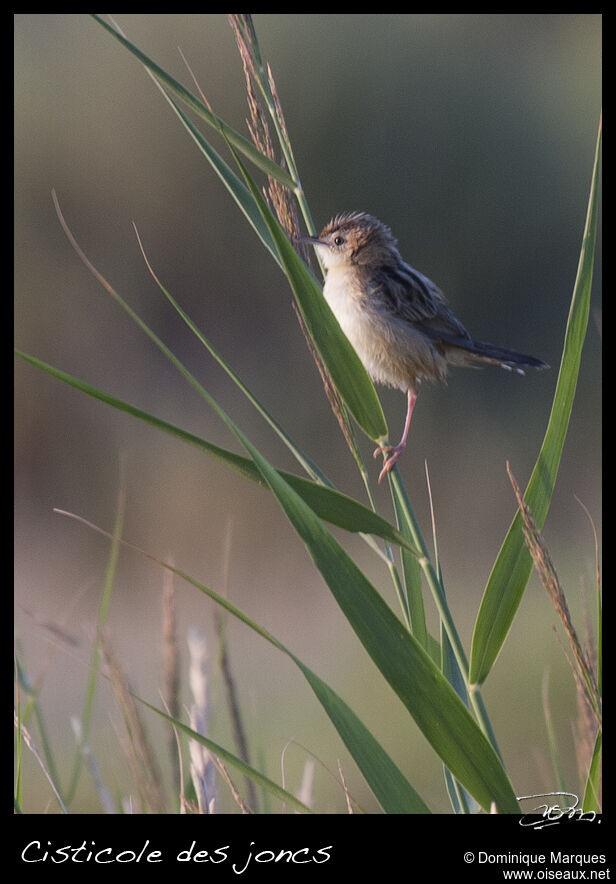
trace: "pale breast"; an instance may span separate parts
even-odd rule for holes
[[[328,272],[323,291],[324,295],[338,322],[374,381],[406,390],[415,386],[420,379],[442,380],[446,372],[446,362],[424,335],[410,323],[399,317],[395,317],[372,299],[366,299],[355,283],[356,277],[344,267],[333,267]]]

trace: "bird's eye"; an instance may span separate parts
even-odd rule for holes
[[[345,243],[345,239],[343,236],[339,235],[334,238],[334,243],[336,246],[340,246],[344,244]]]

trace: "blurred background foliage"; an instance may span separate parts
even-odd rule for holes
[[[305,190],[318,227],[342,210],[369,210],[391,226],[405,258],[437,282],[473,336],[535,354],[553,366],[550,372],[519,377],[495,370],[453,372],[447,387],[422,389],[402,472],[427,537],[430,533],[424,463],[430,470],[442,567],[456,620],[467,645],[483,588],[516,506],[504,467],[508,458],[521,485],[527,481],[547,424],[581,242],[601,100],[601,18],[600,14],[258,14],[254,19],[264,58],[272,65]],[[174,350],[276,466],[296,470],[289,456],[210,357],[200,349],[160,295],[143,264],[130,222],[135,221],[157,275],[261,400],[342,490],[365,498],[298,326],[285,280],[138,63],[85,14],[15,14],[15,341],[19,348],[216,443],[235,449],[235,442],[81,265],[60,229],[49,194],[54,187],[68,223],[91,261]],[[19,363],[15,371],[15,553],[17,637],[30,676],[37,682],[63,773],[72,749],[69,716],[80,711],[107,550],[105,540],[51,512],[58,506],[111,528],[122,460],[129,495],[124,536],[219,589],[275,634],[338,690],[389,749],[433,810],[447,810],[440,765],[374,672],[272,498],[201,455]],[[541,681],[548,667],[553,713],[570,785],[578,785],[572,722],[577,713],[572,678],[552,629],[557,618],[533,576],[507,644],[483,694],[518,794],[554,786],[541,707]],[[592,599],[594,561],[592,534],[577,495],[600,526],[600,241],[592,313],[571,425],[545,536],[573,609],[581,616],[580,585]],[[345,752],[297,671],[265,644],[230,622],[230,651],[255,753],[262,749],[270,775],[277,775],[282,747],[293,737],[333,768]],[[192,89],[177,47],[181,48],[214,110],[242,132],[246,115],[244,80],[232,33],[223,14],[122,14],[117,20],[130,39]],[[138,692],[156,702],[160,656],[160,569],[124,552],[110,619],[110,636]],[[94,748],[110,783],[122,784],[113,703],[102,683]],[[182,649],[187,623],[199,623],[216,653],[212,606],[188,587],[177,586]],[[356,538],[344,542],[388,599],[392,588],[383,567]],[[344,813],[344,797],[321,771],[315,783],[319,810]],[[399,392],[381,392],[392,438],[400,432],[406,403]],[[217,687],[213,738],[230,740],[222,690]],[[286,755],[288,788],[298,784],[305,753],[296,747]],[[31,811],[47,806],[32,769],[24,794]],[[348,762],[347,784],[370,811],[377,809]],[[99,812],[85,775],[75,810]],[[389,516],[387,490],[378,489],[378,499]]]

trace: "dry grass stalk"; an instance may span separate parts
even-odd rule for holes
[[[240,756],[245,763],[250,764],[248,746],[237,696],[234,678],[232,674],[227,645],[219,612],[216,613],[217,630],[219,637],[219,663],[221,670],[231,717],[234,739]],[[247,778],[246,783],[249,801],[252,808],[256,808],[257,804],[256,790],[253,781]]]
[[[243,815],[244,814],[251,814],[251,811],[244,801],[232,780],[224,763],[219,758],[214,757],[214,763],[219,773],[228,785],[234,799],[240,808]]]
[[[189,681],[194,703],[190,706],[190,725],[192,729],[203,736],[207,736],[210,710],[209,695],[208,658],[206,640],[199,630],[193,627],[189,630],[187,638],[189,653]],[[198,801],[200,813],[213,813],[215,808],[216,794],[215,769],[213,756],[203,745],[194,740],[189,740],[189,747],[191,762],[191,774]]]
[[[106,639],[101,632],[99,639],[101,650],[115,698],[122,713],[128,737],[124,744],[130,767],[133,772],[144,810],[153,814],[166,814],[166,804],[159,769],[127,680]]]
[[[347,812],[350,814],[354,814],[353,806],[352,801],[346,782],[341,762],[338,759],[338,768],[340,780],[344,791],[347,807]]]
[[[307,758],[304,763],[304,767],[300,787],[296,794],[297,798],[308,807],[312,808],[314,800],[314,792],[315,760],[312,758]]]
[[[47,765],[40,754],[30,733],[25,725],[20,719],[16,710],[14,710],[14,722],[15,728],[19,729],[21,738],[34,756],[49,783],[63,813],[67,815],[68,811],[56,786]]]
[[[566,599],[543,538],[537,527],[530,509],[524,500],[520,488],[511,471],[509,463],[507,463],[507,472],[515,494],[523,522],[526,543],[533,559],[535,569],[561,621],[573,655],[573,660],[570,662],[578,688],[588,705],[597,726],[601,727],[601,700],[597,685],[596,676],[589,655],[582,645],[572,622]]]
[[[234,678],[232,673],[225,628],[226,622],[224,614],[217,606],[215,610],[215,623],[218,642],[218,661],[221,671],[228,705],[230,713],[234,739],[239,756],[246,764],[250,764],[250,755]],[[229,568],[231,557],[232,541],[233,535],[232,524],[229,520],[226,530],[222,561],[223,568],[222,583],[222,595],[228,597]],[[249,804],[253,812],[257,812],[257,796],[255,783],[246,776],[245,780]]]
[[[234,32],[245,75],[248,106],[250,115],[246,122],[252,139],[261,152],[269,158],[278,163],[266,114],[259,98],[259,74],[255,67],[254,47],[256,46],[256,36],[250,14],[229,14],[229,22]],[[275,179],[268,177],[268,184],[263,193],[283,228],[294,243],[300,232],[295,200],[292,193]],[[273,77],[268,65],[268,81],[274,104],[274,112],[283,137],[288,140],[287,130]]]
[[[229,14],[229,21],[235,35],[245,75],[247,96],[250,117],[246,121],[252,140],[262,153],[278,163],[266,114],[258,96],[261,73],[256,70],[257,43],[251,14]],[[264,195],[283,228],[304,259],[308,260],[308,250],[297,242],[300,232],[295,196],[274,178],[268,178],[268,185],[263,190]],[[355,455],[357,447],[348,413],[310,336],[300,312],[294,304],[295,312],[309,349],[321,377],[328,400],[350,450]],[[281,104],[272,72],[268,64],[267,71],[267,81],[273,102],[272,112],[275,116],[280,136],[286,144],[290,144]]]
[[[303,334],[310,352],[319,372],[324,387],[325,393],[348,446],[353,454],[357,449],[354,430],[344,403],[327,370],[317,350],[307,329],[298,307],[293,303],[294,309]]]

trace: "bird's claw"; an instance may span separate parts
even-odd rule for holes
[[[395,446],[389,446],[377,447],[372,455],[375,459],[381,453],[385,458],[383,467],[378,478],[379,484],[385,476],[391,471],[403,452],[405,447],[405,444],[399,444]]]

